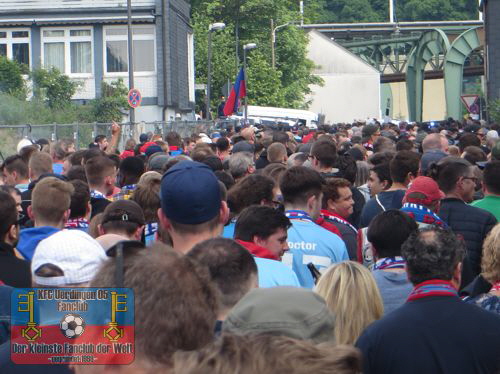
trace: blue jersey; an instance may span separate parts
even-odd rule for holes
[[[345,243],[339,236],[334,234],[311,221],[298,219],[291,219],[292,225],[288,231],[288,244],[290,249],[283,256],[282,261],[287,265],[291,266],[297,277],[302,287],[309,288],[314,288],[314,280],[307,266],[310,263],[314,264],[316,268],[321,271],[336,263],[349,260],[349,258]]]
[[[223,238],[234,239],[235,227],[235,219],[234,221],[232,220],[228,225],[224,226],[222,236]]]
[[[300,287],[300,284],[295,273],[289,267],[278,261],[264,258],[254,257],[258,271],[258,278],[259,288],[266,288],[280,286],[289,286]]]

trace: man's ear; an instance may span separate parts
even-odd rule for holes
[[[317,196],[313,194],[307,200],[307,206],[309,210],[311,210],[315,208],[315,205],[317,200]]]
[[[226,201],[221,201],[220,214],[220,223],[224,226],[229,219],[229,209]]]
[[[166,216],[163,211],[162,208],[159,208],[157,212],[157,213],[161,227],[167,231],[170,231],[172,226],[170,221]]]
[[[451,282],[455,287],[458,290],[460,287],[462,275],[462,262],[459,262],[453,272],[453,276]]]
[[[11,241],[15,240],[19,235],[18,225],[16,224],[13,225],[12,224],[7,233],[7,238]]]
[[[142,225],[137,228],[135,234],[134,232],[134,237],[137,241],[141,241],[142,237],[142,234],[145,226],[143,225]]]
[[[28,216],[30,219],[30,220],[35,221],[35,217],[33,213],[32,206],[33,205],[29,205],[27,208],[27,212]]]
[[[97,227],[97,231],[98,229],[99,236],[105,235],[105,232],[102,226],[102,224],[98,224]]]
[[[333,204],[333,200],[332,199],[328,199],[327,202],[327,207],[329,211],[335,211]]]
[[[69,219],[71,211],[70,209],[69,209],[65,211],[63,217],[63,223],[66,223]]]

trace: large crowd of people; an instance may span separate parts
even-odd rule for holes
[[[244,374],[281,373],[396,374],[409,373],[500,373],[500,214],[500,125],[469,120],[439,123],[381,123],[376,120],[311,128],[299,125],[229,126],[183,138],[177,133],[143,134],[119,147],[120,125],[113,123],[110,140],[99,134],[87,149],[77,149],[71,140],[63,139],[52,142],[45,139],[21,143],[16,153],[4,159],[0,169],[0,373],[98,373],[110,370],[119,373],[187,373]],[[13,287],[129,287],[135,294],[135,361],[131,364],[111,368],[107,365],[15,365],[10,359],[10,294]],[[119,263],[122,269],[118,280],[115,272]]]

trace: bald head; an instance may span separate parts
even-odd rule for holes
[[[434,134],[430,134],[425,137],[422,143],[422,148],[424,152],[431,150],[440,150],[444,152],[448,152],[448,142],[445,136],[436,133]]]
[[[241,132],[241,134],[248,142],[253,143],[255,140],[255,131],[253,127],[245,127]]]

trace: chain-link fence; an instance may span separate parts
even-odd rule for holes
[[[0,158],[16,153],[16,149],[19,142],[23,139],[28,139],[32,141],[36,141],[43,138],[52,142],[57,140],[70,138],[74,140],[77,149],[86,148],[93,142],[96,135],[106,135],[110,140],[111,134],[111,123],[92,123],[88,124],[55,124],[33,125],[7,126],[0,126]],[[183,137],[187,137],[193,134],[205,133],[209,135],[213,132],[225,128],[230,125],[237,125],[239,121],[228,120],[223,121],[184,121],[136,123],[136,124],[125,123],[121,125],[122,129],[119,147],[121,150],[127,139],[132,138],[138,140],[141,133],[147,133],[160,134],[164,137],[169,131],[174,131],[178,133]]]

